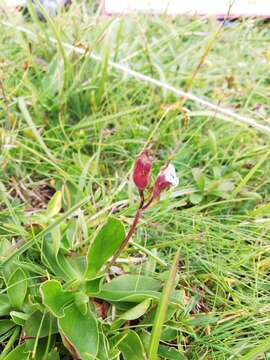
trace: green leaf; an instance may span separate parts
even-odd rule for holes
[[[151,305],[152,301],[151,299],[145,299],[145,300],[123,313],[114,321],[112,325],[112,329],[120,328],[120,327],[125,320],[134,320],[139,318],[145,314],[148,310]]]
[[[47,206],[46,215],[47,218],[49,219],[53,217],[59,213],[61,209],[62,205],[61,206],[62,200],[62,196],[60,191],[56,191],[55,193],[50,200]]]
[[[24,344],[18,346],[5,357],[5,360],[28,360],[29,358],[29,354],[26,352],[25,351],[26,343],[22,343]]]
[[[20,326],[23,326],[28,318],[29,318],[29,314],[24,313],[22,312],[12,311],[11,310],[10,315],[14,323]]]
[[[49,336],[50,334],[54,334],[58,333],[58,328],[56,320],[50,313],[46,313],[44,317],[43,313],[39,311],[34,311],[36,312],[32,313],[25,323],[24,330],[26,336],[33,337],[37,337],[37,333],[39,332],[39,338],[41,338]],[[42,325],[40,330],[40,325],[42,321]]]
[[[51,233],[45,235],[44,238],[42,242],[42,259],[43,261],[50,269],[56,276],[68,281],[69,280],[71,279],[69,275],[64,272],[61,268],[57,260],[56,255],[54,250],[54,246],[53,242],[52,235]]]
[[[160,345],[158,349],[158,354],[161,358],[169,360],[184,360],[187,358],[182,354],[181,354],[179,350],[175,349],[175,348],[162,345]]]
[[[97,324],[97,320],[88,308],[86,315],[82,315],[80,311],[77,308],[75,304],[73,304],[65,309],[65,316],[58,319],[58,325],[61,332],[64,336],[66,341],[64,342],[69,349],[73,348],[77,354],[82,360],[86,360],[95,359],[98,352],[99,344],[99,334]]]
[[[190,195],[189,199],[191,203],[195,205],[200,203],[203,199],[203,195],[199,193],[194,193]]]
[[[154,279],[151,277],[140,275],[123,275],[119,276],[114,278],[114,279],[107,283],[102,286],[102,290],[111,291],[121,292],[124,293],[128,293],[132,291],[144,291],[142,290],[156,291],[160,289],[161,285],[159,280]]]
[[[194,168],[192,169],[192,173],[194,180],[195,180],[198,187],[200,191],[204,191],[205,185],[205,177],[203,173],[202,169],[198,168]]]
[[[96,295],[100,292],[101,282],[103,278],[101,276],[100,278],[96,278],[92,280],[88,280],[84,282],[84,291],[88,296],[92,296]]]
[[[57,256],[61,243],[61,225],[59,225],[57,226],[51,230],[51,234],[52,240],[53,249],[55,256]]]
[[[10,277],[8,281],[7,293],[8,295],[11,306],[19,310],[22,306],[27,292],[27,278],[25,272],[20,268],[19,268],[13,272]]]
[[[75,304],[77,308],[81,313],[82,315],[86,315],[88,310],[89,298],[85,293],[81,292],[77,292],[75,295]]]
[[[42,297],[43,304],[48,308],[51,313],[57,317],[61,317],[64,316],[64,308],[71,303],[74,299],[74,294],[67,291],[63,290],[61,284],[56,280],[49,280],[41,284],[40,289],[40,290]]]
[[[145,300],[134,307],[125,312],[126,313],[121,314],[120,318],[126,320],[134,320],[139,318],[145,314],[151,305],[151,299],[145,299]]]
[[[157,310],[153,327],[152,329],[150,341],[148,353],[149,357],[149,360],[158,360],[158,351],[159,343],[162,331],[163,324],[164,324],[167,311],[169,305],[172,292],[174,288],[175,280],[177,273],[177,269],[180,255],[180,251],[177,251],[169,276],[168,280],[163,290],[162,295]]]
[[[103,333],[100,332],[99,335],[99,349],[97,357],[98,360],[106,360],[110,359],[108,352],[109,352],[109,345],[108,341],[106,337]]]
[[[0,294],[0,316],[4,316],[9,315],[11,308],[11,307],[8,296],[5,294]]]
[[[111,281],[103,285],[98,295],[99,298],[110,301],[120,301],[141,302],[146,298],[159,299],[160,294],[157,291],[161,286],[160,282],[150,277],[137,275],[123,275],[115,278]]]
[[[77,203],[56,220],[48,225],[48,226],[37,234],[35,235],[19,248],[12,252],[12,253],[5,257],[5,258],[2,262],[0,258],[0,269],[4,269],[7,266],[11,264],[13,260],[23,253],[29,249],[39,240],[43,238],[56,226],[63,223],[66,219],[72,215],[76,210],[86,204],[91,198],[91,196],[87,196],[79,202]]]
[[[57,350],[52,350],[48,355],[46,360],[60,360],[59,354]]]
[[[7,320],[3,319],[5,320],[0,320],[0,335],[2,335],[11,329],[15,326],[14,322],[10,321],[12,320]]]
[[[125,238],[125,230],[123,225],[121,221],[114,218],[109,218],[106,224],[102,227],[89,249],[88,254],[88,266],[86,274],[88,278],[92,278],[96,276],[98,272],[101,268],[106,262],[115,252],[123,242]]]
[[[57,256],[56,259],[58,265],[62,272],[63,272],[72,280],[81,280],[83,277],[85,273],[86,266],[85,261],[85,257],[76,255],[72,256],[69,256],[64,254],[60,251]]]
[[[122,354],[125,360],[141,360],[145,359],[145,356],[143,346],[141,341],[139,337],[135,331],[130,330],[123,340],[119,343],[118,347]]]

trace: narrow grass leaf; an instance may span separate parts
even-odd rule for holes
[[[270,154],[270,151],[269,151],[265,153],[257,163],[247,174],[240,182],[232,194],[232,197],[235,197],[243,188],[254,175],[258,169],[262,166],[262,164],[266,161]]]
[[[148,352],[149,360],[158,360],[158,351],[159,343],[162,331],[162,329],[165,319],[172,292],[174,288],[174,284],[177,273],[178,264],[180,255],[180,251],[178,250],[175,256],[174,262],[170,271],[168,279],[166,284],[163,290],[162,295],[160,301],[158,305],[150,340],[149,348]]]
[[[53,160],[55,159],[47,146],[43,140],[43,139],[38,130],[28,110],[24,100],[21,96],[18,100],[18,104],[23,116],[29,127],[33,133],[40,146],[44,151],[49,158]]]
[[[246,354],[244,356],[240,357],[240,360],[255,360],[259,358],[259,356],[263,354],[264,352],[269,351],[270,347],[270,337],[268,337],[262,341],[250,351]]]

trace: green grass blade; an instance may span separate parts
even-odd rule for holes
[[[269,157],[270,151],[269,151],[265,153],[258,162],[248,173],[244,178],[239,184],[234,191],[232,195],[234,197],[239,193],[248,182],[267,159]]]
[[[64,221],[66,219],[73,214],[76,210],[84,205],[89,201],[91,197],[87,196],[67,211],[63,216],[59,218],[31,239],[29,240],[23,245],[11,254],[4,259],[0,264],[0,270],[6,265],[16,258],[18,256],[22,254],[34,245],[36,241],[43,237],[43,236],[49,232]]]
[[[49,149],[46,145],[41,136],[28,110],[24,100],[21,96],[18,100],[18,104],[21,111],[25,120],[30,128],[39,144],[49,158],[54,160],[54,158]]]
[[[161,335],[162,329],[164,323],[167,310],[170,300],[171,295],[174,288],[175,277],[176,277],[179,259],[180,254],[180,250],[178,250],[175,256],[172,268],[171,268],[167,282],[163,290],[162,294],[157,310],[155,317],[154,324],[152,329],[150,341],[149,348],[148,352],[149,360],[158,360],[158,348]]]
[[[270,348],[270,337],[268,337],[259,343],[259,344],[246,354],[239,359],[242,360],[254,360],[258,359],[258,356],[262,354],[264,352],[269,350]]]

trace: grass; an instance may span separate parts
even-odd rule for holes
[[[6,293],[7,258],[27,271],[32,288],[40,285],[36,278],[54,277],[42,255],[41,238],[52,224],[43,224],[43,234],[37,234],[36,228],[41,211],[45,210],[54,190],[62,192],[64,216],[56,220],[60,223],[67,219],[71,209],[83,206],[84,214],[73,220],[71,252],[85,251],[100,226],[112,212],[128,227],[134,214],[138,197],[130,179],[133,161],[145,145],[151,143],[155,159],[154,172],[166,161],[174,149],[181,145],[172,158],[180,179],[180,185],[168,193],[159,204],[146,212],[129,248],[120,257],[131,261],[122,264],[123,272],[163,277],[170,269],[176,250],[181,249],[177,288],[184,291],[183,307],[166,323],[160,344],[178,349],[183,359],[269,359],[270,347],[269,303],[270,299],[269,192],[270,181],[269,148],[269,135],[231,120],[226,121],[218,115],[187,99],[183,108],[167,109],[179,99],[168,91],[143,83],[108,66],[108,60],[123,64],[139,72],[183,88],[191,78],[219,24],[214,20],[156,17],[106,18],[98,16],[98,10],[85,2],[75,2],[68,11],[47,24],[23,18],[5,10],[1,18],[22,26],[36,34],[34,39],[16,29],[1,25],[0,40],[0,73],[2,93],[0,100],[1,144],[0,164],[1,200],[0,224],[2,272],[1,293]],[[269,24],[248,19],[222,29],[190,87],[190,91],[213,102],[255,119],[263,125],[268,125],[269,103]],[[6,337],[1,334],[1,348],[16,346],[18,327]],[[75,44],[86,51],[83,56],[64,48],[63,43]],[[87,57],[92,50],[104,59],[101,64]],[[130,325],[130,329],[148,329],[144,322]],[[144,257],[142,265],[132,264],[134,257]],[[58,40],[56,44],[49,40],[50,35]]]

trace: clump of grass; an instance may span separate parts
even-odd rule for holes
[[[176,287],[171,297],[158,345],[158,354],[163,359],[200,359],[267,358],[269,350],[268,306],[269,302],[269,237],[267,228],[269,215],[269,135],[230,122],[188,100],[181,108],[176,106],[178,99],[172,94],[115,71],[108,66],[108,59],[124,64],[137,71],[182,87],[189,81],[219,25],[215,20],[156,17],[124,18],[102,18],[85,2],[74,2],[68,12],[47,23],[17,17],[15,22],[37,34],[34,38],[1,24],[0,43],[0,66],[1,88],[0,115],[1,124],[0,253],[1,259],[0,328],[1,350],[7,359],[15,354],[21,358],[54,359],[83,354],[83,358],[114,359],[143,359],[149,347],[156,311],[175,253],[180,249],[180,257]],[[265,126],[268,117],[269,61],[267,24],[252,20],[243,20],[220,32],[191,85],[191,90],[196,94],[252,117]],[[128,248],[123,251],[110,278],[103,281],[99,273],[85,278],[84,268],[95,240],[103,244],[109,233],[106,224],[109,216],[119,244],[133,217],[138,199],[130,178],[134,158],[150,142],[156,158],[153,175],[179,145],[173,159],[181,184],[165,196],[159,204],[146,212]],[[86,50],[81,56],[62,46],[67,42]],[[100,65],[86,55],[92,51],[102,55],[103,61]],[[78,328],[92,340],[91,344],[78,340]],[[5,10],[4,18],[13,23],[14,17]],[[20,302],[14,303],[13,294],[17,292]],[[125,292],[125,298],[116,293],[117,288]],[[56,303],[51,294],[62,300]],[[54,44],[49,37],[57,38]]]

